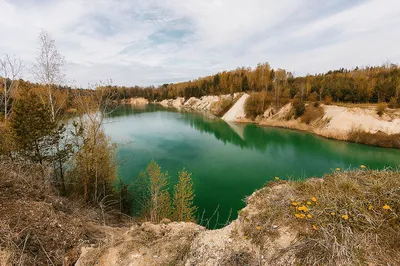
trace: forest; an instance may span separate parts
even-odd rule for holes
[[[222,72],[209,76],[190,81],[172,84],[165,84],[158,87],[111,87],[117,91],[120,98],[142,97],[152,100],[160,100],[179,97],[200,97],[206,95],[216,95],[250,91],[258,92],[262,91],[273,92],[283,98],[288,98],[292,99],[296,96],[309,101],[320,101],[327,100],[332,102],[367,103],[390,102],[397,105],[400,103],[400,67],[395,64],[385,64],[381,66],[355,68],[351,70],[343,69],[328,71],[327,73],[295,77],[292,73],[282,69],[274,69],[267,63],[262,63],[253,68],[239,68],[235,70]]]

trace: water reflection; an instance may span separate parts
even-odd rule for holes
[[[396,167],[400,165],[400,150],[394,149],[388,149],[333,140],[330,140],[307,133],[283,129],[263,127],[259,127],[255,125],[246,125],[234,123],[228,123],[208,113],[193,112],[185,109],[167,108],[157,105],[150,104],[141,106],[126,105],[122,106],[114,112],[110,118],[112,120],[117,118],[156,112],[169,112],[176,113],[176,119],[193,128],[200,132],[209,134],[225,144],[232,144],[243,149],[251,149],[256,150],[262,153],[277,154],[284,152],[289,152],[299,157],[317,158],[337,158],[344,161],[353,161],[352,165],[356,167],[360,164],[368,165],[372,168],[381,168],[384,166]]]

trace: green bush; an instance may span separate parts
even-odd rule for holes
[[[295,118],[297,118],[301,116],[305,113],[306,108],[304,102],[299,99],[300,98],[295,98],[292,103],[295,116]]]

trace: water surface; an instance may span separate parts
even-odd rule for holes
[[[381,169],[387,167],[398,167],[400,163],[400,150],[375,147],[326,139],[308,133],[274,128],[266,128],[250,125],[229,124],[210,115],[166,108],[156,105],[135,108],[129,105],[121,107],[108,118],[105,126],[106,132],[114,141],[123,144],[118,152],[118,158],[124,162],[119,168],[119,177],[129,183],[133,182],[140,171],[144,170],[153,158],[163,169],[168,171],[171,177],[171,186],[177,182],[177,173],[183,168],[192,173],[196,197],[194,202],[199,208],[199,217],[205,211],[204,217],[210,217],[218,207],[210,227],[214,226],[218,217],[218,227],[225,223],[230,213],[232,219],[236,218],[238,212],[244,205],[243,199],[272,179],[276,176],[282,179],[295,178],[320,177],[338,167],[345,169],[358,167],[362,164],[374,169]]]

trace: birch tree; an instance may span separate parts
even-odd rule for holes
[[[46,87],[46,97],[51,110],[53,120],[55,120],[60,107],[56,105],[55,97],[54,86],[62,84],[64,81],[65,75],[64,70],[65,60],[56,47],[55,40],[51,37],[49,33],[45,31],[41,31],[39,35],[38,41],[39,45],[38,52],[36,59],[36,62],[33,67],[33,73],[37,82],[44,84]]]
[[[4,114],[4,119],[7,120],[9,114],[9,110],[8,108],[12,90],[14,90],[16,80],[19,76],[22,70],[23,65],[21,59],[14,56],[10,56],[7,54],[5,54],[4,58],[0,60],[0,75],[3,76],[3,92]]]

